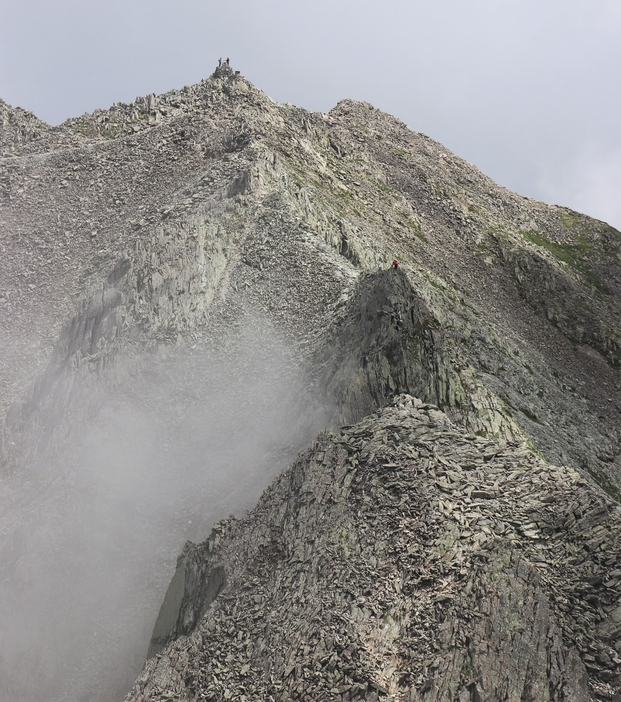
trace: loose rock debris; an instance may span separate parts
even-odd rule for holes
[[[125,702],[165,700],[388,700],[416,702],[487,700],[613,700],[621,689],[621,520],[618,508],[571,469],[546,464],[525,445],[499,444],[464,432],[433,406],[402,394],[388,407],[337,434],[325,433],[265,492],[256,509],[243,519],[232,518],[216,525],[207,542],[187,545],[178,563],[176,601],[169,591],[158,622],[159,639],[152,642],[156,655],[149,660]],[[216,571],[224,584],[215,596],[204,597]]]

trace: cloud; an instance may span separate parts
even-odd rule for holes
[[[601,148],[591,147],[583,150],[574,160],[567,163],[561,172],[549,170],[540,177],[538,187],[544,197],[549,201],[564,205],[604,221],[621,231],[621,147],[613,150],[607,151]]]
[[[323,425],[321,413],[313,414],[315,406],[305,388],[303,373],[270,328],[258,321],[251,333],[245,333],[223,354],[197,350],[145,352],[137,364],[134,356],[119,358],[96,385],[72,386],[73,414],[81,414],[86,406],[98,406],[96,414],[73,430],[56,460],[48,455],[11,481],[0,482],[0,702],[49,702],[53,700],[108,702],[121,699],[142,666],[155,619],[184,541],[205,539],[214,521],[252,507],[276,473],[282,471]]]

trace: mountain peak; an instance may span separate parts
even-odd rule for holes
[[[613,699],[620,689],[618,607],[621,590],[615,506],[621,495],[621,234],[601,221],[513,194],[430,138],[364,102],[343,99],[327,115],[276,103],[236,72],[221,68],[195,86],[142,97],[50,127],[2,102],[0,225],[0,465],[17,487],[0,507],[0,530],[10,542],[0,581],[3,622],[18,612],[3,643],[0,682],[26,699],[79,698],[99,689],[99,700],[119,699],[140,669],[147,630],[163,598],[179,543],[191,538],[165,602],[154,647],[166,644],[132,695],[191,658],[193,666],[182,679],[171,673],[165,684],[189,697],[246,695],[241,687],[257,683],[257,695],[286,699],[492,699],[500,687],[519,699],[540,699],[515,680],[530,680],[552,700]],[[483,649],[487,630],[498,653],[504,640],[517,644],[497,666]],[[267,492],[251,517],[211,527],[215,519],[250,509],[264,488]],[[285,623],[289,594],[309,638]],[[48,650],[57,652],[58,662],[33,671],[20,662],[44,660]],[[41,588],[50,581],[61,595],[53,604]],[[322,583],[320,598],[307,596],[304,583]],[[322,564],[330,562],[337,579],[321,580]],[[306,670],[323,696],[313,698]],[[225,645],[233,657],[211,655]],[[214,676],[231,687],[215,690]],[[41,611],[50,625],[41,634]],[[329,512],[329,526],[316,527]],[[320,634],[334,620],[334,633]]]

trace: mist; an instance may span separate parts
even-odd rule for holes
[[[1,702],[102,701],[121,700],[144,663],[152,628],[184,542],[204,540],[214,522],[233,513],[240,515],[253,506],[271,478],[285,467],[326,421],[305,385],[305,377],[286,346],[266,325],[240,335],[228,353],[162,346],[157,350],[117,358],[113,369],[92,385],[92,379],[71,396],[97,409],[73,430],[57,456],[27,466],[20,474],[0,483],[0,698]]]

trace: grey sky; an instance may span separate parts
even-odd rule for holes
[[[0,98],[26,108],[51,123],[120,101],[193,83],[210,74],[219,56],[231,58],[233,66],[273,98],[324,112],[345,96],[366,100],[441,142],[504,185],[523,194],[573,207],[621,227],[621,0],[230,0],[0,0]]]

